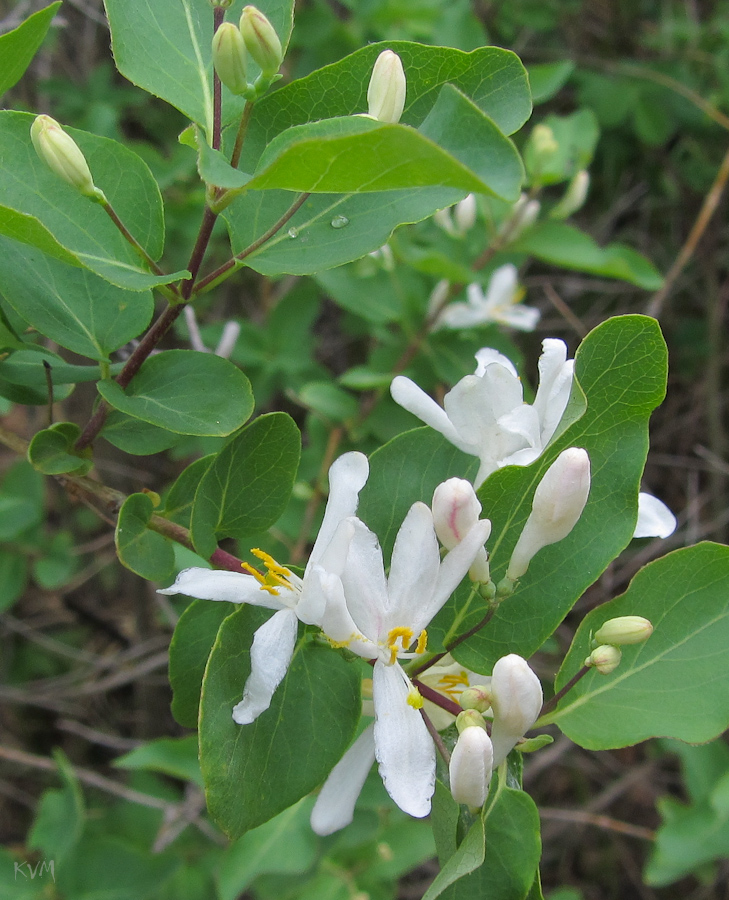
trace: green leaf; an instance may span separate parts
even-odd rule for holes
[[[249,651],[255,630],[263,621],[262,611],[245,606],[225,620],[221,627],[206,670],[201,701],[200,728],[201,763],[210,813],[227,834],[234,838],[274,817],[320,784],[343,753],[353,736],[361,711],[359,666],[348,664],[337,651],[302,639],[297,646],[287,675],[275,692],[270,708],[249,725],[239,726],[232,720],[232,707],[241,699],[243,687],[250,672]]]
[[[534,182],[544,185],[551,185],[569,179],[577,172],[588,167],[592,160],[599,137],[599,129],[596,117],[591,110],[582,108],[567,116],[550,115],[543,120],[543,124],[551,129],[556,145],[554,152],[534,154],[532,145],[528,143],[524,151],[524,163]]]
[[[48,428],[36,433],[30,443],[28,450],[28,459],[35,469],[47,475],[70,473],[74,475],[85,475],[93,464],[90,453],[78,453],[74,451],[74,445],[81,433],[80,427],[74,423],[62,422],[53,424]]]
[[[166,496],[163,516],[189,529],[195,494],[203,476],[213,461],[217,458],[215,454],[210,454],[193,462],[183,470],[170,488]]]
[[[664,283],[661,275],[649,260],[630,247],[615,243],[601,249],[589,235],[572,226],[556,222],[543,222],[530,229],[509,247],[515,252],[531,254],[548,263],[562,267],[623,280],[647,290],[655,291]]]
[[[123,565],[150,581],[165,582],[169,580],[174,570],[174,553],[171,542],[168,538],[149,530],[148,523],[154,512],[154,505],[149,495],[142,493],[134,493],[129,496],[120,509],[116,527],[115,540],[118,556]]]
[[[169,879],[180,864],[179,857],[162,854],[151,854],[147,848],[143,850],[115,836],[101,836],[87,831],[64,866],[57,869],[58,888],[62,896],[90,900],[151,900],[159,895],[162,885]]]
[[[112,761],[115,767],[132,770],[142,770],[159,772],[185,781],[189,781],[202,787],[203,785],[198,758],[197,735],[192,735],[181,738],[161,738],[142,745]]]
[[[33,561],[33,578],[38,585],[47,590],[53,590],[68,584],[78,567],[79,559],[78,554],[74,553],[73,540],[70,531],[60,531],[52,535],[46,546],[42,547],[43,555]]]
[[[85,815],[83,796],[71,764],[59,748],[53,752],[63,784],[62,789],[46,790],[42,796],[34,822],[28,837],[28,848],[40,850],[57,864],[63,862],[80,838],[84,827]]]
[[[6,206],[0,206],[0,233],[6,237],[38,248],[44,253],[69,265],[80,267],[81,264],[76,256],[62,246],[48,229],[36,217],[22,213]]]
[[[445,863],[437,876],[424,895],[423,900],[434,900],[441,895],[451,885],[480,867],[484,863],[485,849],[484,819],[479,815],[454,853]]]
[[[173,447],[180,441],[180,435],[162,428],[113,410],[108,416],[100,435],[114,446],[127,453],[134,455],[151,455]]]
[[[178,621],[170,645],[169,677],[173,693],[172,714],[178,723],[187,728],[197,728],[200,696],[205,668],[221,624],[237,608],[234,604],[223,601],[196,600],[187,607]]]
[[[729,727],[729,702],[724,675],[729,657],[729,547],[705,542],[669,554],[645,567],[636,575],[625,594],[591,612],[583,621],[555,682],[557,690],[574,675],[589,652],[589,634],[609,618],[629,614],[643,615],[654,624],[654,633],[646,643],[624,647],[620,666],[608,677],[591,670],[565,697],[550,718],[575,742],[592,750],[628,746],[654,736],[666,736],[693,743],[706,742]]]
[[[564,85],[575,68],[575,64],[570,59],[554,63],[536,64],[527,68],[533,104],[542,103],[552,98]]]
[[[212,64],[213,10],[207,0],[104,0],[112,36],[112,49],[117,67],[128,80],[170,103],[210,133],[212,129]],[[256,6],[270,19],[285,49],[293,24],[293,0],[261,0]],[[224,121],[242,109],[242,101],[223,88]],[[225,19],[238,23],[245,0],[234,0]],[[260,71],[254,61],[249,58],[249,78],[254,79]]]
[[[310,382],[303,385],[296,398],[301,405],[319,414],[331,422],[343,422],[356,416],[359,410],[359,405],[353,396],[330,382]]]
[[[253,410],[253,399],[248,379],[238,368],[227,360],[211,354],[188,350],[170,350],[152,356],[146,360],[125,391],[115,381],[102,381],[97,386],[100,394],[111,406],[125,414],[176,433],[206,436],[227,436],[245,423]]]
[[[56,13],[61,4],[59,0],[30,16],[16,28],[0,37],[0,59],[2,63],[0,70],[0,96],[19,81],[41,45]]]
[[[40,250],[0,237],[0,251],[4,263],[0,270],[0,291],[16,313],[37,331],[78,354],[98,360],[106,360],[111,352],[126,344],[146,328],[152,316],[154,307],[151,291],[125,291],[87,270],[70,266],[48,256]]]
[[[191,533],[196,550],[207,558],[215,551],[218,541],[225,537],[241,538],[264,531],[278,519],[288,504],[299,462],[301,437],[297,426],[287,414],[279,412],[259,417],[225,445],[209,465],[195,494],[191,520]]]
[[[37,506],[32,499],[0,493],[0,542],[6,542],[14,540],[31,527],[39,522],[40,518]]]
[[[313,801],[305,798],[262,825],[246,833],[229,847],[219,866],[217,876],[218,893],[220,900],[236,900],[258,875],[266,873],[285,874],[301,874],[309,868],[316,857],[317,839],[309,823]]]
[[[0,548],[0,584],[2,584],[2,591],[0,595],[0,612],[4,612],[11,607],[24,592],[27,584],[28,574],[28,563],[26,557],[15,551]]]
[[[180,272],[163,277],[150,274],[101,206],[89,200],[59,178],[38,156],[30,140],[30,130],[34,115],[3,110],[0,114],[0,211],[0,233],[28,243],[66,262],[71,262],[59,249],[56,242],[81,265],[114,284],[131,290],[145,290],[155,285],[177,280],[186,273]],[[125,225],[153,259],[159,259],[164,245],[164,218],[159,189],[146,164],[134,153],[116,141],[69,128],[68,132],[78,144],[86,158],[97,186],[101,188]],[[3,209],[11,211],[7,218],[2,215]],[[16,213],[20,213],[27,218],[22,222]]]
[[[0,363],[0,393],[15,402],[26,404],[43,405],[48,404],[47,369],[43,362],[49,363],[51,380],[55,387],[54,396],[55,401],[66,399],[72,392],[73,386],[64,381],[72,369],[76,372],[82,370],[97,379],[99,375],[98,367],[78,366],[67,366],[62,358],[56,354],[32,344],[24,344],[22,349],[16,351]]]

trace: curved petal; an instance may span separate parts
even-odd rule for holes
[[[507,369],[514,377],[519,377],[516,369],[510,359],[493,348],[481,348],[475,355],[477,362],[477,367],[475,374],[479,377],[483,375],[487,366],[496,363]]]
[[[434,324],[432,330],[444,327],[455,329],[472,327],[491,321],[491,316],[483,309],[470,303],[454,302],[445,307],[439,315]]]
[[[342,455],[333,463],[329,470],[330,491],[322,523],[310,555],[308,566],[317,564],[332,539],[339,524],[342,520],[355,514],[358,502],[358,496],[368,477],[369,467],[367,458],[364,454],[354,451]]]
[[[346,645],[349,650],[366,659],[374,659],[378,654],[378,649],[376,645],[361,635],[347,607],[342,583],[339,577],[318,567],[312,571],[311,576],[319,579],[322,592],[326,599],[326,607],[320,625],[326,636],[332,640],[335,644]]]
[[[313,832],[323,836],[328,835],[343,828],[352,821],[355,805],[368,774],[375,760],[374,722],[364,730],[346,752],[340,761],[330,773],[319,794],[311,814],[310,822]]]
[[[377,537],[359,519],[353,518],[354,532],[349,548],[346,565],[342,578],[348,609],[360,633],[374,642],[380,641],[384,626],[384,617],[389,606],[382,553]]]
[[[515,304],[494,310],[493,316],[494,320],[509,327],[524,331],[534,331],[541,316],[541,311],[536,308],[520,304]]]
[[[172,586],[157,592],[166,595],[182,594],[200,599],[238,603],[246,603],[271,609],[280,610],[286,607],[276,596],[260,589],[260,584],[253,576],[237,572],[214,570],[198,567],[181,570]]]
[[[316,563],[310,560],[307,564],[307,575],[311,567],[319,567],[340,577],[343,572],[350,543],[354,533],[354,528],[352,524],[353,516],[339,522],[330,541]]]
[[[416,502],[409,510],[398,532],[394,545],[388,582],[389,606],[385,626],[387,630],[399,626],[410,627],[425,599],[431,595],[437,578],[440,564],[440,555],[431,510],[423,502]]]
[[[398,664],[388,666],[379,661],[374,665],[373,678],[373,694],[376,716],[374,730],[375,754],[379,764],[379,771],[386,789],[393,801],[405,812],[420,819],[429,814],[435,785],[435,747],[419,712],[407,702],[411,687],[409,680]]]
[[[396,376],[393,380],[390,388],[392,397],[399,405],[419,418],[426,424],[438,431],[448,440],[464,452],[473,452],[467,446],[450,420],[447,414],[435,401],[406,376]]]
[[[233,720],[240,725],[250,724],[263,712],[269,708],[274,692],[285,676],[293,654],[297,637],[298,621],[296,614],[291,610],[280,610],[256,631],[250,653],[251,661],[251,672],[246,682],[242,699],[233,709]]]
[[[512,303],[518,286],[518,270],[513,264],[508,263],[495,269],[491,275],[484,301],[492,312],[497,308]]]
[[[665,504],[657,498],[644,492],[640,492],[638,499],[638,518],[633,538],[652,537],[666,538],[674,532],[677,526],[677,521],[675,516]]]

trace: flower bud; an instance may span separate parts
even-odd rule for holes
[[[481,505],[470,482],[457,478],[451,478],[439,485],[434,492],[432,503],[433,518],[436,534],[445,548],[451,550],[459,543],[479,520]],[[469,571],[469,575],[473,581],[488,582],[490,578],[488,557],[484,547],[480,549]]]
[[[561,453],[545,473],[535,492],[531,512],[514,549],[507,572],[507,579],[516,580],[526,572],[531,560],[537,552],[546,546],[561,540],[569,534],[579,519],[586,503],[590,487],[590,463],[588,454],[584,449],[570,448]]]
[[[268,18],[254,6],[248,5],[243,10],[240,22],[240,30],[247,49],[251,56],[260,67],[264,77],[269,78],[277,73],[283,59],[283,53],[280,39]]]
[[[95,186],[85,157],[76,143],[61,127],[54,119],[46,115],[40,115],[35,118],[30,131],[31,139],[38,155],[58,176],[85,196],[99,200],[103,195]]]
[[[624,616],[608,620],[595,632],[594,639],[600,644],[609,644],[615,646],[640,643],[648,639],[654,630],[652,624],[648,619],[638,616]]]
[[[217,30],[213,38],[212,49],[214,68],[221,82],[234,94],[243,94],[248,88],[246,65],[246,46],[240,31],[233,23],[223,22]]]
[[[590,181],[589,173],[582,169],[573,176],[561,200],[552,209],[549,215],[554,219],[565,219],[567,218],[582,207],[586,199]]]
[[[584,666],[596,668],[601,674],[606,675],[612,673],[619,664],[621,660],[622,653],[618,648],[611,645],[603,645],[596,648],[584,661]]]
[[[543,696],[540,682],[525,660],[516,654],[510,654],[498,660],[493,669],[491,684],[491,690],[493,713],[493,723],[491,735],[494,751],[493,765],[498,766],[507,756],[511,750],[538,718],[543,702]]]
[[[487,685],[474,685],[465,689],[459,696],[458,701],[463,710],[474,710],[480,713],[486,712],[491,706],[491,688]]]
[[[541,205],[539,201],[535,199],[530,200],[526,194],[522,193],[512,209],[511,215],[502,222],[497,233],[502,237],[506,236],[510,240],[515,240],[529,227],[535,222],[539,215]]]
[[[455,723],[459,734],[468,728],[474,727],[478,727],[486,730],[486,723],[481,713],[474,709],[467,709],[456,716]]]
[[[484,729],[476,727],[467,727],[461,733],[453,750],[449,766],[449,774],[451,791],[456,802],[467,805],[471,808],[481,808],[485,802],[493,768],[493,749],[491,740]]]
[[[456,204],[453,215],[454,223],[458,234],[463,235],[473,227],[476,221],[477,208],[476,203],[476,198],[473,193],[469,193],[463,200]]]
[[[368,108],[368,114],[379,121],[387,123],[398,123],[403,112],[406,93],[406,80],[401,60],[397,54],[390,50],[385,50],[378,57],[374,65],[367,92]]]

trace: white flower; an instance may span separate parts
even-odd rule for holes
[[[338,624],[338,609],[327,610],[327,597],[334,593],[345,562],[348,542],[354,531],[348,520],[356,510],[359,492],[365,484],[368,474],[368,459],[361,453],[353,452],[342,455],[331,467],[329,473],[330,493],[321,527],[302,578],[276,563],[268,554],[255,550],[254,554],[264,561],[267,572],[265,576],[244,564],[251,574],[195,568],[183,569],[172,586],[158,592],[164,594],[182,593],[195,598],[250,604],[276,610],[275,614],[256,631],[251,649],[251,672],[244,689],[243,698],[233,709],[233,718],[239,724],[248,724],[269,707],[274,692],[286,673],[294,651],[299,621],[324,627],[330,617]]]
[[[677,521],[675,516],[665,504],[657,498],[644,492],[640,492],[638,499],[638,518],[633,538],[655,537],[666,538],[674,532],[677,526]]]
[[[505,356],[490,348],[483,348],[476,355],[478,366],[474,375],[464,376],[444,398],[444,409],[409,379],[399,375],[392,381],[391,392],[396,402],[441,433],[459,449],[480,459],[481,464],[474,483],[477,488],[495,469],[508,465],[526,465],[534,461],[543,451],[554,434],[566,408],[572,386],[574,361],[566,359],[567,347],[560,339],[545,339],[539,363],[540,382],[533,405],[524,403],[522,385],[513,365]]]
[[[449,776],[451,792],[456,802],[477,809],[484,805],[487,795],[493,767],[493,744],[487,733],[483,728],[473,725],[463,729],[452,752],[449,768]]]
[[[364,732],[334,769],[318,799],[312,817],[312,828],[322,835],[338,829],[351,820],[355,802],[366,774],[364,768],[372,746],[386,790],[401,809],[418,818],[428,815],[435,782],[435,748],[419,711],[423,701],[398,662],[425,652],[427,641],[426,627],[464,577],[491,530],[488,520],[478,521],[458,545],[441,561],[431,511],[424,503],[414,503],[403,522],[394,545],[389,576],[385,575],[382,552],[375,535],[358,518],[349,519],[354,528],[341,581],[346,599],[346,611],[337,597],[330,597],[330,606],[341,612],[340,627],[336,630],[332,615],[324,628],[336,646],[344,646],[366,659],[373,659],[373,697],[375,721],[372,731]],[[352,615],[347,624],[345,612]]]
[[[490,323],[497,323],[525,331],[533,331],[540,317],[539,309],[519,304],[524,292],[518,285],[517,268],[510,263],[496,269],[492,274],[486,294],[478,283],[472,283],[467,286],[467,301],[450,304],[443,309],[433,326],[434,330],[443,327],[454,328],[468,328]]]
[[[492,698],[493,720],[491,735],[493,747],[493,763],[494,769],[502,762],[528,729],[532,726],[539,716],[543,701],[543,695],[539,680],[523,658],[515,654],[510,654],[499,659],[494,666],[490,686]]]

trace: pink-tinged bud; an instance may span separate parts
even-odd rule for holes
[[[584,666],[596,668],[601,674],[607,675],[613,672],[617,667],[621,661],[622,653],[617,647],[610,645],[604,645],[596,648],[584,661]]]
[[[453,750],[449,766],[449,774],[451,791],[456,802],[467,805],[474,810],[482,807],[486,799],[493,768],[493,750],[492,743],[486,731],[479,727],[466,727],[461,733]]]
[[[452,550],[479,520],[481,505],[470,482],[457,478],[451,478],[439,485],[434,492],[432,504],[433,517],[436,534],[445,549]],[[469,575],[473,581],[488,582],[490,577],[488,558],[486,550],[481,547],[469,571]]]
[[[265,15],[254,6],[248,5],[243,10],[240,22],[240,30],[247,49],[251,56],[260,67],[264,77],[269,78],[277,73],[283,59],[283,52],[280,40],[271,23]]]
[[[480,713],[486,712],[491,706],[491,688],[487,685],[474,685],[463,690],[458,699],[458,701],[463,710],[474,710]]]
[[[213,64],[220,80],[232,93],[239,95],[245,92],[248,88],[246,65],[246,46],[240,31],[233,23],[223,22],[214,34],[212,46]]]
[[[625,616],[607,620],[594,635],[594,639],[600,644],[608,644],[616,646],[641,643],[648,639],[653,631],[652,623],[645,618],[638,616]]]
[[[514,549],[507,572],[507,578],[513,581],[522,576],[527,570],[531,560],[537,552],[546,546],[561,540],[569,534],[579,519],[587,501],[590,487],[590,463],[588,454],[584,449],[570,448],[561,453],[548,469],[535,492],[531,512]]]
[[[498,766],[538,718],[543,702],[543,696],[540,682],[525,660],[516,654],[510,654],[500,659],[494,665],[490,687],[492,699],[493,723],[491,736],[494,750],[493,766]]]
[[[368,107],[368,114],[379,121],[387,123],[399,123],[404,107],[406,92],[406,80],[401,60],[397,54],[390,50],[385,50],[378,57],[374,65],[367,93]]]
[[[95,186],[85,157],[76,143],[61,127],[57,121],[46,115],[40,115],[35,118],[30,131],[31,139],[38,155],[58,176],[85,196],[99,200],[103,195]]]

